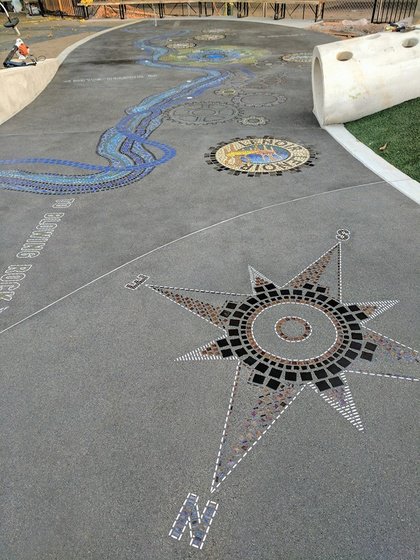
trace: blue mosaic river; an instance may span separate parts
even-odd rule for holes
[[[32,172],[16,169],[0,169],[0,188],[41,194],[86,193],[121,187],[142,179],[156,167],[167,162],[177,154],[173,147],[149,139],[151,134],[161,125],[166,109],[179,105],[211,88],[217,87],[230,75],[229,71],[197,67],[164,64],[158,60],[168,52],[168,48],[153,46],[149,40],[136,41],[135,47],[147,56],[147,60],[139,59],[137,63],[152,67],[177,69],[206,75],[181,84],[162,93],[150,96],[137,105],[126,110],[124,117],[114,126],[103,133],[97,147],[97,154],[106,159],[109,165],[96,165],[74,161],[43,158],[35,158],[0,160],[0,165],[12,166],[22,164],[41,164],[70,167],[91,172],[82,174],[68,174]],[[167,39],[170,35],[166,35],[153,38],[154,41]],[[189,32],[176,33],[180,36]]]

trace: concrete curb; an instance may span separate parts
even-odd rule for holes
[[[77,42],[63,50],[58,57],[49,59],[35,66],[22,67],[5,69],[0,71],[1,80],[0,83],[0,125],[7,121],[28,105],[46,88],[53,78],[60,66],[71,52],[85,43],[99,36],[114,30],[138,23],[138,19],[93,34]]]
[[[351,154],[354,158],[358,159],[361,163],[405,195],[420,205],[420,183],[411,178],[396,168],[374,152],[368,147],[357,139],[347,130],[343,124],[335,124],[323,127],[329,134]]]
[[[0,125],[12,117],[33,101],[45,88],[53,78],[59,67],[58,59],[48,59],[36,66],[21,67],[6,69],[0,73],[1,78],[0,87]]]

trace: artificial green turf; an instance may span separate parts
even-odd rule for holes
[[[358,139],[379,155],[412,178],[420,182],[420,97],[388,109],[349,123],[345,124],[346,128]],[[378,149],[386,144],[384,151]]]

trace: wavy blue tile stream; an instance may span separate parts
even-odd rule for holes
[[[139,59],[137,63],[152,67],[185,70],[206,75],[181,84],[166,91],[146,98],[137,105],[126,110],[125,116],[114,126],[103,133],[97,147],[97,154],[106,159],[109,165],[97,165],[60,159],[38,158],[31,158],[0,160],[0,165],[41,164],[71,167],[92,172],[84,174],[66,174],[33,172],[16,169],[0,169],[0,188],[43,194],[74,194],[92,192],[122,187],[139,180],[152,172],[154,168],[169,161],[177,154],[173,147],[149,139],[150,135],[161,125],[164,113],[167,109],[179,105],[211,88],[219,86],[231,73],[226,70],[219,70],[202,67],[181,66],[158,62],[160,57],[168,52],[168,48],[153,46],[149,40],[136,41],[135,47],[147,55],[148,60]],[[175,34],[171,33],[156,37],[152,40],[164,40]],[[162,155],[158,157],[150,151],[150,147]],[[177,32],[176,36],[185,35],[190,31]]]

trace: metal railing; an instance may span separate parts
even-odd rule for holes
[[[417,4],[417,0],[375,0],[371,19],[372,23],[382,23],[397,22],[405,19],[415,14]]]
[[[355,20],[365,18],[374,23],[382,23],[395,22],[408,17],[414,14],[418,0],[326,0],[323,15],[323,20],[344,20],[342,19]],[[85,14],[83,7],[76,5],[81,0],[39,0],[40,9],[42,13],[79,18],[83,18]],[[302,13],[295,8],[302,5],[297,0],[296,5],[288,4],[286,10],[285,17],[298,18],[302,18]],[[184,15],[183,7],[178,5],[174,2],[175,7],[172,8],[171,15]],[[259,12],[252,15],[269,15],[264,12],[260,13],[262,6],[257,6],[254,11]],[[91,14],[94,15],[94,5],[88,8]],[[118,18],[118,10],[114,7],[115,14]],[[269,17],[272,17],[271,12]]]

